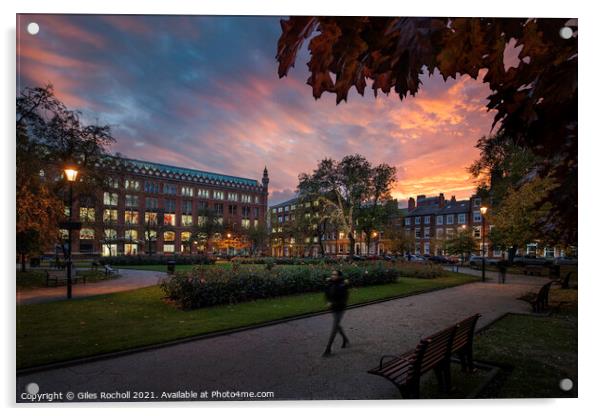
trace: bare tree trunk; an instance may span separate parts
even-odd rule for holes
[[[355,241],[356,241],[353,235],[352,231],[350,231],[348,235],[349,242],[350,246],[349,251],[349,256],[353,256],[355,253]]]

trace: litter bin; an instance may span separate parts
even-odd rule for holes
[[[169,274],[173,274],[175,273],[175,269],[176,263],[174,260],[169,260],[171,261],[167,261],[167,271]]]

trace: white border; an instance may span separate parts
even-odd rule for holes
[[[527,411],[549,415],[586,414],[598,404],[600,372],[600,325],[595,322],[600,313],[601,275],[594,268],[599,229],[598,208],[601,201],[599,190],[601,144],[599,102],[602,97],[600,86],[600,14],[594,6],[595,2],[555,1],[530,2],[523,0],[509,0],[501,2],[481,2],[461,0],[431,0],[427,2],[389,1],[374,0],[367,2],[308,0],[289,2],[273,0],[202,2],[198,4],[182,0],[129,2],[121,0],[107,0],[92,2],[59,0],[45,1],[20,0],[11,4],[2,3],[3,65],[1,69],[4,95],[0,102],[3,132],[1,181],[5,204],[0,205],[7,238],[2,240],[1,264],[7,265],[3,277],[4,312],[6,337],[1,346],[4,363],[0,389],[3,405],[10,407],[14,400],[14,284],[11,280],[14,261],[14,246],[12,232],[14,225],[14,141],[15,45],[15,13],[95,13],[158,14],[226,14],[315,15],[496,16],[579,17],[580,45],[579,82],[581,86],[579,104],[580,144],[579,148],[580,174],[579,180],[580,268],[581,279],[579,359],[579,400],[526,400],[407,402],[386,401],[376,402],[291,402],[265,403],[194,403],[114,405],[108,404],[97,410],[85,405],[85,411],[100,414],[107,411],[125,413],[130,407],[143,407],[148,414],[164,414],[167,407],[176,407],[176,411],[220,413],[233,410],[245,414],[282,414],[284,409],[290,416],[314,412],[365,414],[374,408],[383,413],[437,413],[493,415]],[[81,413],[83,405],[72,405],[65,409],[45,405],[42,410],[49,415]]]

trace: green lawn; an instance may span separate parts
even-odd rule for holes
[[[75,300],[33,305],[21,305],[17,307],[17,369],[164,342],[181,338],[251,325],[326,309],[323,293],[314,293],[260,300],[233,305],[218,306],[190,311],[183,311],[162,301],[163,292],[157,286],[130,291]],[[475,281],[475,277],[448,272],[444,277],[433,279],[401,278],[398,283],[352,289],[350,295],[350,303],[355,304],[394,296],[411,294],[426,290],[448,287]]]
[[[552,290],[550,294],[550,303],[560,310],[548,316],[508,315],[476,337],[474,355],[476,360],[483,360],[499,363],[502,367],[502,373],[484,393],[484,397],[515,398],[577,397],[577,290]],[[571,378],[575,386],[571,392],[564,392],[559,387],[560,379]]]

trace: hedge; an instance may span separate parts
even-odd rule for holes
[[[255,266],[235,267],[231,270],[212,268],[196,267],[190,272],[179,272],[163,280],[160,285],[167,297],[179,305],[182,309],[189,310],[213,305],[239,303],[252,300],[297,294],[309,292],[316,292],[324,290],[333,268],[326,266],[301,266],[293,268],[276,267],[271,269],[260,265]],[[396,281],[400,274],[400,270],[396,267],[379,262],[371,265],[345,265],[340,268],[351,287],[356,287],[392,283]]]
[[[214,264],[216,261],[205,256],[191,255],[193,256],[175,255],[171,255],[167,256],[163,255],[125,255],[123,256],[111,256],[103,257],[99,259],[100,264],[106,264],[118,266],[133,265],[166,265],[168,261],[174,261],[178,264]]]

